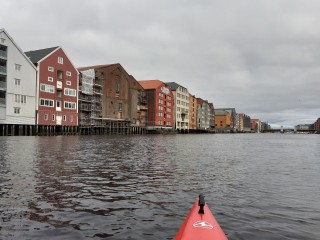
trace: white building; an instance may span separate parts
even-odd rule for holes
[[[10,131],[17,131],[16,126],[35,125],[36,95],[36,78],[37,72],[36,68],[29,59],[10,36],[4,29],[0,29],[0,128],[4,131],[5,125],[10,124],[12,128]],[[16,134],[11,132],[11,136]]]
[[[167,85],[169,85],[173,93],[174,97],[174,102],[175,116],[174,123],[175,129],[179,131],[180,132],[188,132],[189,130],[189,94],[188,89],[174,82],[168,82]]]

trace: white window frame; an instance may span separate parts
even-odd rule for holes
[[[41,106],[48,107],[52,107],[52,109],[55,105],[54,104],[54,100],[50,99],[48,99],[40,98],[39,101],[39,105]]]
[[[55,86],[46,84],[40,84],[40,91],[42,92],[55,93]]]
[[[20,86],[21,84],[21,79],[19,79],[15,78],[15,84],[16,86]]]
[[[20,112],[21,108],[19,107],[14,107],[14,114],[20,114]]]
[[[15,64],[15,70],[17,71],[21,71],[21,69],[22,65],[20,64]]]
[[[77,95],[77,90],[76,89],[66,88],[64,90],[64,95],[69,96],[71,96],[76,97]]]
[[[52,121],[55,121],[55,114],[52,114]]]
[[[44,114],[44,120],[47,121],[48,119],[48,114]]]
[[[75,104],[77,103],[73,102],[64,101],[64,108],[67,109],[71,109],[75,110],[77,105]]]
[[[72,74],[70,71],[66,71],[66,75],[69,76],[73,75]]]
[[[71,81],[66,81],[66,85],[70,85],[69,86],[71,85]]]
[[[59,64],[63,64],[63,57],[58,57],[58,62]]]
[[[50,72],[54,72],[54,67],[50,66],[48,66],[48,71]]]
[[[51,82],[53,82],[53,77],[48,77],[48,81]]]
[[[66,115],[63,115],[63,121],[67,121],[67,119]]]

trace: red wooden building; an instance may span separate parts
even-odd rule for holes
[[[30,51],[25,53],[37,68],[38,72],[37,77],[37,91],[36,124],[41,126],[71,126],[75,127],[78,126],[78,71],[67,56],[61,47],[54,47],[45,49]]]
[[[159,80],[142,80],[144,81],[139,81],[140,85],[145,89],[147,100],[148,105],[147,124],[147,129],[153,130],[154,129],[172,129],[174,121],[174,99],[173,94],[170,87],[165,83]]]

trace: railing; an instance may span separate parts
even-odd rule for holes
[[[0,88],[5,89],[6,89],[6,82],[0,81]]]
[[[6,75],[7,71],[7,68],[3,66],[0,66],[0,72],[5,73]]]
[[[0,98],[0,105],[5,105],[6,103],[6,99],[4,98]]]
[[[1,58],[5,58],[6,60],[7,56],[7,51],[0,50],[0,56]]]

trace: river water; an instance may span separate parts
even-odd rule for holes
[[[0,137],[0,239],[147,239],[173,239],[199,193],[204,193],[208,205],[230,240],[235,239],[295,239],[316,240],[320,239],[320,135],[286,134],[233,134],[189,135],[107,136],[68,136],[46,137]]]

